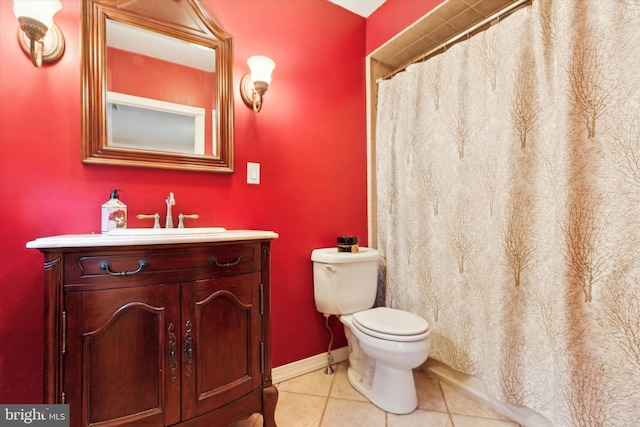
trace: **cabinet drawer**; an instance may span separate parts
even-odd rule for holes
[[[200,247],[196,249],[181,247],[165,248],[130,251],[101,251],[70,254],[65,255],[65,286],[72,286],[90,284],[126,284],[173,283],[200,279],[222,277],[259,271],[261,267],[261,257],[260,244],[234,244],[236,245],[210,246]]]

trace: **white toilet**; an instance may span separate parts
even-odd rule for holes
[[[345,326],[345,332],[349,345],[349,358],[348,379],[351,385],[373,403],[385,411],[397,414],[405,414],[414,411],[417,406],[417,398],[412,369],[418,367],[427,359],[431,345],[429,325],[425,319],[413,313],[385,307],[371,308],[374,304],[377,288],[379,252],[373,249],[361,247],[357,253],[339,252],[337,248],[325,248],[313,250],[311,256],[314,278],[314,295],[317,310],[326,316],[337,315]]]

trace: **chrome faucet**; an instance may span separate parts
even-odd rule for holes
[[[165,202],[167,206],[167,210],[165,226],[167,229],[174,228],[174,224],[172,214],[172,208],[176,203],[174,193],[170,192]],[[156,213],[152,215],[141,214],[137,215],[137,219],[154,219],[154,224],[153,228],[160,228],[159,219],[160,221],[160,215]],[[185,214],[181,213],[178,215],[179,221],[178,228],[185,228],[184,223],[184,219],[198,219],[200,215],[194,214]]]
[[[167,211],[165,228],[174,228],[172,214],[172,206],[174,206],[176,202],[174,197],[174,193],[170,191],[168,198],[166,199]]]

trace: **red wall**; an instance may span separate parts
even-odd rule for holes
[[[445,1],[443,0],[387,0],[367,18],[366,25],[366,54],[369,54],[432,10]]]
[[[171,190],[176,196],[175,213],[200,213],[197,225],[274,230],[281,235],[272,245],[273,362],[275,367],[324,352],[329,341],[323,318],[314,308],[310,253],[313,248],[334,245],[337,234],[359,234],[363,245],[367,245],[365,79],[365,20],[325,0],[201,0],[217,21],[234,36],[236,174],[228,175],[91,165],[83,165],[80,160],[80,113],[79,0],[63,0],[63,9],[54,18],[66,36],[66,53],[58,63],[35,69],[16,41],[17,24],[10,1],[0,1],[0,258],[0,403],[36,403],[41,401],[43,345],[43,258],[38,251],[25,249],[26,242],[37,237],[56,234],[100,232],[100,205],[107,199],[111,188],[122,188],[121,198],[129,207],[131,227],[150,226],[135,219],[137,213],[165,212],[164,200]],[[262,111],[257,115],[243,104],[236,87],[247,69],[246,58],[257,53],[271,57],[277,63]],[[246,184],[246,162],[261,163],[261,185]],[[338,337],[335,347],[346,345],[338,322],[333,324]],[[389,0],[403,5],[406,0]]]

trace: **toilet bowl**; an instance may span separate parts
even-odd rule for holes
[[[418,402],[412,370],[420,365],[427,359],[431,345],[430,334],[427,322],[419,316],[404,311],[380,307],[353,314],[338,316],[345,327],[345,333],[349,346],[349,357],[348,380],[352,386],[376,405],[387,412],[398,414],[406,414],[415,410]],[[409,334],[405,332],[397,335],[387,332],[382,332],[370,329],[370,325],[363,325],[357,320],[360,315],[379,315],[383,310],[385,319],[395,318],[399,320],[406,319],[408,315],[415,316],[415,333]]]
[[[327,315],[337,315],[344,326],[349,348],[349,358],[348,379],[351,385],[373,403],[385,411],[397,414],[405,414],[414,411],[417,406],[417,397],[412,370],[420,365],[427,359],[431,345],[431,340],[428,322],[417,314],[386,307],[372,308],[377,288],[378,251],[367,248],[360,248],[361,254],[338,253],[336,248],[315,249],[311,254],[314,262],[314,294],[317,310]]]

